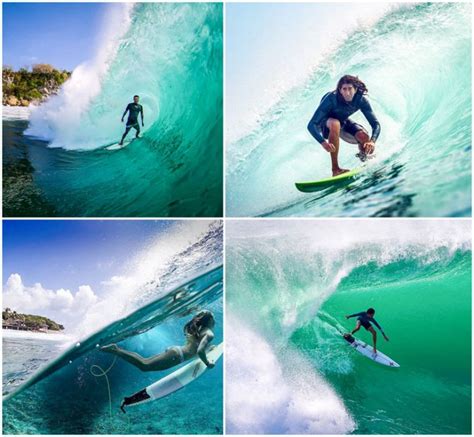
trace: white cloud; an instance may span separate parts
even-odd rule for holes
[[[40,283],[36,283],[32,286],[28,286],[24,284],[21,277],[18,273],[10,274],[3,291],[3,307],[18,311],[24,313],[36,314],[46,316],[67,326],[81,317],[97,302],[98,298],[90,286],[86,285],[81,285],[76,293],[74,293],[67,289],[52,290],[43,287]]]

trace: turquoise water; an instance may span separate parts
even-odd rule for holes
[[[116,342],[127,349],[135,351],[144,356],[150,356],[160,352],[172,345],[184,343],[183,326],[199,308],[206,308],[214,312],[216,318],[215,343],[221,342],[223,333],[222,324],[222,265],[196,277],[135,311],[122,319],[116,321],[75,345],[32,376],[19,388],[4,394],[3,413],[3,433],[8,434],[222,434],[222,393],[223,389],[222,360],[213,369],[179,391],[165,398],[130,409],[125,416],[118,408],[124,396],[129,396],[173,371],[144,373],[122,360],[115,360],[111,355],[98,351],[97,346]],[[13,371],[15,355],[4,355],[4,369],[10,369],[4,377],[4,390],[9,390],[8,380],[22,378],[21,371],[28,366],[32,372],[38,356],[22,365],[17,362],[18,372]],[[107,374],[108,379],[93,376],[90,369],[95,364],[105,370],[110,368]],[[5,339],[4,347],[18,350],[9,340]],[[110,398],[108,389],[110,383]]]
[[[263,433],[340,434],[471,434],[471,265],[472,261],[469,221],[448,224],[392,222],[387,225],[339,222],[264,223],[232,226],[227,230],[226,271],[226,337],[228,346],[226,358],[226,409],[227,431],[232,434]],[[345,320],[345,315],[366,310],[369,306],[376,308],[376,318],[390,338],[388,343],[379,335],[377,348],[401,364],[397,370],[373,362],[350,348],[339,334],[355,327],[355,319]],[[244,420],[248,402],[256,413],[252,422]],[[233,341],[251,351],[241,360]],[[371,343],[371,336],[363,329],[356,334],[361,340]],[[253,355],[263,366],[245,365],[245,359]],[[239,395],[245,386],[249,397]],[[258,240],[254,238],[257,232],[263,236]]]
[[[105,40],[96,60],[89,65],[79,66],[61,94],[38,108],[28,121],[3,120],[4,214],[8,216],[222,216],[222,145],[223,141],[222,118],[222,5],[217,3],[148,3],[137,4],[126,13],[126,23],[117,23],[116,28],[128,30],[117,39],[116,50],[111,53]],[[134,94],[139,94],[145,113],[145,126],[142,136],[123,150],[109,151],[103,147],[120,139],[124,129],[120,117]]]
[[[421,3],[395,7],[370,26],[364,25],[353,31],[330,53],[322,56],[322,61],[302,84],[287,91],[276,105],[259,119],[257,128],[226,147],[227,214],[235,216],[469,216],[471,212],[471,149],[472,145],[471,122],[471,5],[466,3]],[[377,156],[355,182],[339,189],[303,195],[293,187],[296,181],[314,181],[330,176],[329,156],[307,131],[306,126],[321,98],[326,92],[335,88],[338,79],[345,74],[356,74],[367,84],[371,103],[382,127],[381,135],[377,143]],[[348,169],[360,166],[353,144],[341,143],[340,164]],[[367,127],[367,122],[361,114],[355,114],[354,119]]]

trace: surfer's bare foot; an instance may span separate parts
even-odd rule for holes
[[[345,169],[337,168],[332,170],[333,176],[334,177],[339,175],[350,171],[349,169]]]
[[[108,344],[110,345],[106,345],[100,348],[101,350],[102,351],[110,353],[114,353],[115,352],[119,349],[117,345],[115,344]]]
[[[376,348],[373,348],[373,354],[376,355],[377,353],[377,352]]]

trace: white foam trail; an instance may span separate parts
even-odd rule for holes
[[[226,429],[229,434],[344,434],[354,430],[355,424],[335,392],[316,372],[313,366],[294,350],[287,352],[283,358],[275,353],[267,341],[228,313],[226,320]]]
[[[73,72],[71,77],[62,87],[58,95],[54,96],[42,105],[32,110],[30,126],[26,134],[49,140],[52,140],[51,147],[65,147],[78,133],[81,121],[81,117],[87,110],[92,101],[100,92],[103,80],[106,75],[110,65],[114,58],[120,42],[130,27],[133,4],[126,3],[122,4],[117,3],[109,6],[104,23],[104,29],[99,40],[103,42],[99,48],[94,59],[78,66]]]
[[[30,331],[26,331],[7,329],[2,329],[2,338],[27,339],[36,339],[50,341],[55,341],[60,342],[69,343],[73,341],[72,337],[59,332],[52,332],[46,333]]]
[[[5,120],[28,120],[30,116],[31,110],[32,107],[17,107],[3,106],[2,109],[2,119]]]

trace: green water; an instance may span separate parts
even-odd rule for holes
[[[378,348],[397,361],[402,366],[398,369],[384,368],[351,350],[318,320],[295,332],[291,341],[304,348],[314,339],[316,330],[324,343],[338,349],[336,357],[329,358],[322,355],[326,348],[316,353],[316,367],[321,367],[323,374],[344,400],[346,406],[357,419],[356,433],[395,433],[470,434],[471,426],[471,286],[470,256],[459,259],[460,265],[453,270],[443,271],[432,277],[405,281],[403,277],[389,285],[385,286],[379,284],[375,287],[354,288],[350,280],[344,282],[322,307],[320,311],[338,319],[349,330],[356,324],[354,319],[344,321],[344,315],[365,310],[370,306],[376,309],[376,317],[391,340],[387,343],[378,335]],[[371,335],[362,328],[357,337],[371,344]],[[391,267],[396,273],[397,264]]]

